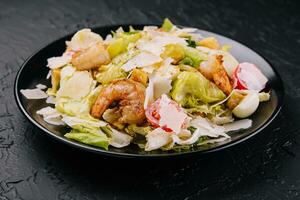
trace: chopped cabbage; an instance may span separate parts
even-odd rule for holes
[[[131,134],[138,134],[146,136],[151,130],[152,130],[150,126],[146,126],[144,127],[135,125],[137,124],[132,124],[130,125],[126,128],[126,131]]]
[[[96,78],[99,83],[103,84],[107,84],[111,82],[113,80],[120,78],[124,78],[128,75],[126,73],[123,69],[122,70],[120,66],[110,64],[106,66],[102,66],[100,69],[104,71],[102,71],[96,75]]]
[[[181,72],[178,76],[173,85],[173,88],[171,92],[171,95],[174,100],[184,107],[190,108],[209,103],[220,101],[226,98],[226,95],[215,85],[205,78],[202,74],[198,73],[188,72]]]
[[[168,32],[168,31],[172,30],[173,26],[174,26],[171,21],[167,18],[165,18],[163,23],[161,29]]]
[[[108,149],[109,142],[109,138],[101,131],[100,127],[106,125],[106,123],[96,119],[82,119],[77,117],[73,117],[65,116],[62,119],[66,124],[72,128],[71,132],[65,134],[65,137],[90,145],[101,147],[105,149]]]
[[[185,47],[185,57],[178,63],[183,64],[189,65],[194,67],[198,67],[202,61],[207,60],[207,54],[203,53],[200,51],[194,48],[190,47]]]
[[[125,32],[121,33],[116,33],[114,38],[116,39],[112,41],[111,41],[107,48],[111,58],[113,58],[122,53],[126,51],[129,44],[135,42],[142,37],[142,34],[139,32],[130,32],[128,33]]]
[[[150,151],[161,148],[162,147],[166,145],[171,142],[172,142],[171,134],[170,134],[166,132],[162,129],[160,128],[158,128],[150,132],[146,135],[147,142],[145,147],[145,151]]]
[[[109,141],[106,135],[102,133],[94,134],[95,133],[83,132],[79,132],[76,130],[72,130],[72,131],[64,135],[66,137],[70,139],[72,139],[82,143],[94,146],[101,147],[107,150],[108,149]]]
[[[106,127],[101,127],[101,130],[106,133],[109,137],[110,139],[109,144],[117,148],[121,148],[129,145],[131,142],[133,138],[125,133],[123,133],[109,126],[104,126]]]

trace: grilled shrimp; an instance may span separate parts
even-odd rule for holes
[[[138,82],[132,80],[126,79],[119,79],[114,81],[100,91],[96,101],[93,106],[91,111],[91,115],[96,118],[100,118],[106,109],[111,105],[116,102],[119,104],[120,118],[117,119],[116,123],[121,124],[142,124],[145,120],[145,112],[143,106],[145,98],[145,86]]]
[[[71,62],[78,70],[87,70],[99,67],[104,64],[106,64],[110,62],[110,57],[108,52],[105,48],[103,44],[99,42],[92,46],[87,49],[74,53],[72,57]]]
[[[222,60],[223,56],[221,55],[211,55],[210,57],[209,55],[208,61],[202,63],[198,69],[206,78],[214,82],[217,86],[220,89],[227,95],[229,95],[233,89],[232,86],[230,79],[222,63],[224,62]]]

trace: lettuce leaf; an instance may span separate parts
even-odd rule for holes
[[[103,134],[97,134],[86,132],[80,132],[74,129],[70,132],[64,135],[66,137],[70,139],[72,139],[82,143],[94,146],[101,147],[107,150],[109,145],[109,141],[106,135],[102,133]]]
[[[109,136],[110,140],[109,144],[117,148],[121,148],[129,145],[131,142],[133,138],[125,133],[118,131],[115,129],[107,125],[107,126],[100,127],[102,128],[100,129],[104,132]]]
[[[164,31],[168,32],[169,31],[172,29],[174,25],[172,23],[168,18],[165,18],[162,25],[161,29]]]
[[[144,127],[135,125],[137,124],[132,124],[130,125],[126,128],[126,131],[131,134],[139,134],[144,136],[146,135],[152,130],[150,126],[146,126]]]
[[[62,120],[63,121],[69,126],[73,129],[68,133],[64,135],[65,137],[90,145],[101,147],[105,149],[107,149],[110,141],[108,137],[101,131],[100,127],[105,125],[107,124],[97,119],[83,119],[76,117],[74,117],[64,116]]]
[[[129,44],[135,42],[142,37],[142,33],[137,31],[132,31],[131,29],[131,31],[127,33],[125,32],[120,33],[116,33],[113,41],[108,45],[107,49],[109,53],[111,58],[113,58],[122,53],[126,51]]]
[[[185,57],[178,63],[180,64],[184,64],[189,65],[194,67],[198,67],[202,61],[207,60],[207,54],[204,53],[192,47],[185,47]]]
[[[106,66],[102,66],[101,68],[102,72],[98,73],[96,76],[97,81],[102,84],[107,84],[111,82],[113,80],[120,78],[124,78],[128,75],[126,73],[123,69],[122,70],[120,66],[116,65],[108,65]]]
[[[190,72],[181,72],[178,76],[173,85],[171,93],[171,97],[177,102],[184,107],[191,108],[199,106],[205,104],[220,101],[226,98],[226,95],[215,85],[205,78],[202,74],[198,73]]]
[[[133,49],[119,55],[115,57],[109,65],[103,66],[99,69],[101,71],[96,75],[96,79],[99,83],[103,84],[107,84],[111,82],[112,80],[120,78],[125,78],[127,77],[127,73],[120,67],[124,64],[129,60],[138,54],[140,52],[137,50]]]

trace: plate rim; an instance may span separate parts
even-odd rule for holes
[[[230,141],[213,148],[202,150],[198,150],[182,152],[166,153],[144,154],[137,154],[122,152],[115,152],[79,143],[57,135],[52,132],[37,122],[26,110],[21,101],[19,97],[19,90],[18,85],[20,77],[22,73],[28,62],[37,54],[48,46],[57,42],[64,38],[69,37],[76,33],[76,32],[69,33],[42,46],[32,53],[22,64],[17,73],[15,77],[14,84],[14,97],[18,107],[23,115],[34,125],[44,132],[49,136],[63,143],[78,149],[106,156],[112,157],[135,158],[160,158],[173,157],[198,155],[211,153],[220,151],[241,143],[253,137],[263,130],[274,120],[281,110],[285,100],[285,89],[284,84],[281,77],[276,69],[265,57],[256,51],[245,45],[238,40],[227,37],[218,33],[205,30],[196,27],[192,27],[198,30],[203,31],[209,34],[214,34],[225,38],[238,43],[244,47],[255,53],[263,59],[272,69],[278,80],[281,90],[282,88],[281,96],[278,96],[278,103],[275,109],[269,118],[260,126],[256,130],[241,138],[234,141]],[[137,26],[149,26],[153,25],[157,26],[159,24],[137,24],[134,23],[130,24],[114,24],[89,27],[93,30],[97,29],[106,28]],[[188,26],[176,25],[183,28]]]

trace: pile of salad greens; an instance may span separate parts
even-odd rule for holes
[[[111,146],[119,148],[134,144],[147,151],[159,149],[164,150],[175,150],[188,149],[194,146],[230,141],[230,132],[251,127],[252,122],[248,117],[252,115],[258,107],[260,102],[269,100],[270,94],[262,91],[265,87],[267,79],[255,64],[246,62],[240,63],[229,53],[230,46],[225,44],[221,45],[215,37],[203,37],[195,28],[180,28],[176,26],[169,20],[165,19],[161,27],[153,26],[146,26],[141,30],[137,30],[131,27],[125,32],[121,26],[103,39],[99,34],[93,32],[89,29],[82,29],[75,34],[70,41],[66,41],[66,49],[62,56],[49,58],[47,66],[50,70],[47,79],[51,79],[51,88],[39,84],[33,89],[20,90],[27,99],[45,99],[49,106],[42,108],[36,112],[48,123],[57,126],[67,126],[71,128],[70,132],[66,133],[65,137],[85,144],[107,149]],[[129,102],[130,92],[116,93],[114,89],[118,80],[141,87],[142,94],[137,96],[138,101],[130,100],[131,104],[125,104],[133,107],[126,112],[120,112],[124,102]],[[137,122],[120,120],[125,115],[135,115],[136,108],[143,112]],[[97,110],[99,105],[105,107],[99,116],[93,114],[92,110]],[[115,95],[114,100],[109,101],[109,95]],[[124,91],[129,89],[122,85],[117,87],[124,87]]]

